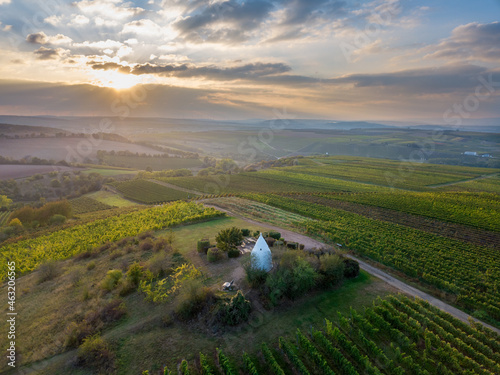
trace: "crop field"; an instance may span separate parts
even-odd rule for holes
[[[391,191],[389,187],[376,186],[363,183],[347,181],[318,176],[287,172],[278,170],[271,169],[258,172],[243,173],[234,175],[221,175],[201,177],[188,177],[168,178],[163,180],[169,183],[183,188],[196,190],[203,194],[245,193],[248,192],[267,193],[278,192],[323,192],[336,191],[343,192]]]
[[[319,158],[315,159],[319,164],[326,160],[327,165],[283,167],[278,169],[283,171],[318,176],[350,180],[391,187],[406,189],[419,190],[424,189],[428,186],[460,181],[477,177],[483,174],[494,172],[496,170],[486,170],[479,168],[474,168],[436,165],[419,163],[415,163],[359,158]]]
[[[106,210],[114,207],[85,196],[81,197],[77,198],[70,201],[71,206],[73,214],[77,215],[92,212]]]
[[[135,174],[138,172],[125,169],[104,168],[91,168],[84,171],[82,172],[88,174],[93,173],[97,173],[103,176],[107,177],[111,177],[119,175],[124,175]]]
[[[135,205],[138,203],[133,202],[122,197],[121,195],[111,191],[100,190],[100,191],[95,192],[87,194],[86,196],[97,201],[111,206],[118,207],[126,207]]]
[[[494,248],[500,248],[500,232],[490,231],[466,225],[442,221],[424,216],[416,215],[392,209],[384,208],[356,203],[349,201],[350,196],[343,200],[343,193],[321,194],[293,194],[291,197],[313,203],[346,211],[355,213],[369,218],[393,223],[410,227],[438,235],[479,245]],[[218,200],[222,200],[226,198],[218,198]]]
[[[203,203],[210,204],[229,210],[234,213],[238,214],[251,219],[255,219],[262,222],[267,222],[275,225],[287,227],[293,226],[308,219],[309,218],[287,211],[261,203],[235,197],[225,197],[227,198],[205,199],[204,198]]]
[[[443,187],[439,190],[448,191],[459,191],[482,192],[487,192],[496,194],[500,194],[500,176],[495,176],[464,182],[451,185]]]
[[[42,165],[36,165],[2,164],[0,167],[0,179],[17,179],[22,178],[29,177],[36,174],[43,174],[56,171],[59,172],[69,172],[82,169],[78,168],[74,168],[62,166]]]
[[[408,192],[398,191],[391,193],[385,193],[341,194],[322,195],[322,197],[352,202],[366,205],[386,208],[403,212],[439,219],[444,221],[458,223],[493,231],[500,231],[500,197],[498,194],[486,193],[446,193]]]
[[[0,227],[6,224],[6,222],[10,214],[11,213],[7,211],[5,212],[0,212]]]
[[[457,304],[470,311],[484,311],[492,319],[500,322],[500,296],[499,292],[500,268],[500,255],[496,249],[475,245],[395,224],[371,219],[352,213],[296,199],[274,195],[247,194],[245,197],[318,220],[303,222],[303,228],[307,233],[319,236],[335,243],[339,243],[356,252],[402,272],[407,275],[455,296]]]
[[[122,167],[132,168],[140,170],[145,170],[149,167],[156,171],[171,169],[193,168],[200,167],[203,163],[198,159],[180,158],[172,157],[168,158],[158,157],[144,157],[120,155],[106,155],[104,159],[105,163],[110,165]]]
[[[149,204],[172,201],[178,200],[189,199],[190,194],[182,191],[176,190],[147,180],[137,179],[113,184],[114,187],[127,198],[131,199],[138,202]]]
[[[20,159],[26,156],[26,150],[29,150],[29,155],[49,160],[52,159],[57,161],[69,159],[68,161],[84,162],[84,158],[96,159],[98,150],[115,151],[126,151],[150,154],[154,155],[162,153],[145,146],[135,144],[104,140],[95,140],[95,145],[89,144],[91,141],[86,138],[68,137],[63,140],[59,138],[35,138],[13,139],[0,139],[0,145],[1,155],[5,157],[10,157],[14,159]],[[76,152],[83,147],[90,147],[91,152],[82,157]]]
[[[348,315],[339,314],[325,320],[325,325],[321,327],[312,327],[306,331],[296,330],[294,337],[281,337],[273,343],[262,342],[259,353],[244,352],[237,358],[227,356],[224,352],[218,349],[213,353],[200,353],[196,360],[189,362],[185,359],[180,362],[181,373],[222,374],[258,374],[271,373],[279,375],[284,374],[386,374],[394,375],[411,374],[419,375],[434,374],[498,374],[500,370],[500,336],[476,323],[469,325],[433,307],[423,300],[416,300],[401,296],[390,296],[384,299],[379,299],[370,307],[361,312],[351,309]]]
[[[40,264],[49,260],[65,259],[85,251],[91,248],[99,246],[109,241],[113,242],[125,237],[133,236],[139,233],[151,230],[158,230],[183,223],[219,217],[223,213],[211,208],[206,208],[199,204],[180,202],[137,211],[122,215],[114,216],[54,232],[47,235],[7,244],[0,248],[0,256],[3,260],[0,267],[0,273],[2,280],[5,276],[7,268],[7,259],[14,260],[20,273],[25,273],[33,270]]]

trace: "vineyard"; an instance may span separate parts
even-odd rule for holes
[[[377,300],[372,307],[366,309],[361,313],[352,308],[348,316],[339,315],[330,320],[325,320],[325,326],[320,329],[311,327],[309,332],[296,331],[294,336],[290,338],[280,337],[275,344],[262,343],[260,351],[252,355],[244,352],[241,356],[231,358],[218,348],[212,355],[200,354],[197,360],[193,361],[182,360],[179,366],[182,374],[270,374],[347,374],[399,375],[408,374],[422,375],[431,374],[483,374],[488,375],[500,373],[500,336],[477,323],[467,324],[430,305],[426,301],[400,296],[390,296],[383,300]],[[171,374],[166,366],[163,374]]]
[[[6,223],[6,222],[10,214],[9,210],[4,212],[0,212],[0,227],[8,223]]]
[[[114,207],[88,197],[83,196],[70,201],[71,206],[73,214],[78,215],[87,213],[92,212],[106,210]]]
[[[153,230],[158,230],[188,222],[204,220],[225,215],[211,208],[206,208],[199,204],[180,202],[147,209],[110,217],[85,224],[75,226],[38,237],[4,245],[0,249],[0,255],[3,259],[1,263],[0,273],[2,280],[5,276],[7,268],[7,259],[16,261],[17,268],[20,273],[25,273],[33,270],[47,260],[65,259],[108,242],[113,242],[119,239],[135,235],[142,232]]]
[[[415,163],[376,159],[339,157],[332,158],[317,158],[316,161],[323,165],[312,165],[280,168],[280,170],[293,173],[301,173],[310,175],[349,180],[398,188],[417,190],[426,189],[427,186],[460,181],[477,177],[485,173],[484,169],[463,167],[435,165],[431,164]]]
[[[497,194],[487,193],[429,193],[405,192],[400,191],[389,193],[367,193],[354,195],[348,194],[322,195],[326,198],[347,201],[367,205],[386,208],[399,211],[433,218],[445,221],[468,225],[492,231],[500,231],[500,199]]]
[[[193,168],[200,167],[202,163],[199,159],[190,158],[168,157],[146,157],[138,156],[116,155],[106,155],[104,158],[105,163],[109,165],[136,169],[145,170],[149,167],[156,171],[161,170],[172,169]]]
[[[457,304],[471,311],[481,311],[496,321],[500,321],[500,255],[496,249],[470,244],[399,225],[367,218],[353,213],[335,209],[297,199],[274,195],[247,194],[245,197],[318,220],[313,220],[301,223],[307,233],[319,236],[335,243],[340,243],[361,254],[404,273],[423,282],[453,295]]]
[[[113,184],[114,187],[127,198],[139,202],[149,204],[153,204],[172,201],[187,199],[191,196],[188,193],[170,188],[147,180],[137,179]]]

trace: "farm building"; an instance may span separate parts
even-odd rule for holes
[[[467,156],[477,156],[477,152],[467,151],[466,150],[463,154]]]
[[[267,243],[261,233],[251,253],[252,265],[253,268],[268,271],[272,270],[272,257],[270,249]]]

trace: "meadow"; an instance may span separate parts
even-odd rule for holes
[[[201,167],[202,163],[199,159],[182,158],[174,157],[165,158],[163,157],[143,157],[137,156],[115,155],[107,155],[104,157],[104,161],[107,165],[131,168],[138,170],[145,170],[150,167],[154,171],[173,169],[194,168]]]
[[[113,186],[127,198],[139,202],[149,204],[156,204],[171,201],[187,199],[191,196],[188,193],[170,188],[151,181],[140,179],[134,179],[129,181],[113,183]]]

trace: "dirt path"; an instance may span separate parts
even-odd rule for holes
[[[167,187],[172,189],[181,191],[192,194],[197,195],[202,195],[201,193],[196,191],[184,188],[171,184],[153,179],[147,179],[148,181]]]
[[[467,323],[471,316],[464,312],[428,294],[409,285],[379,269],[370,265],[363,261],[351,255],[346,254],[346,256],[359,262],[360,268],[372,275],[384,281],[388,284],[409,295],[420,298],[427,301],[432,305]],[[231,216],[237,217],[251,224],[265,227],[272,230],[279,231],[285,239],[304,244],[306,249],[315,248],[319,248],[327,246],[327,245],[302,234],[253,220],[247,218],[233,213],[225,209],[222,209],[214,205],[204,205],[215,208],[226,213]],[[475,320],[494,331],[500,334],[500,330],[479,320],[472,317]]]
[[[498,176],[498,173],[494,173],[494,174],[483,175],[470,179],[463,180],[445,183],[434,185],[430,185],[426,187],[433,188],[437,188],[445,186],[449,186],[457,184],[464,183],[477,180],[489,178]]]

